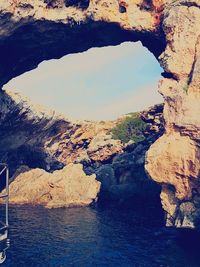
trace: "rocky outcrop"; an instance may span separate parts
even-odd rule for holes
[[[85,165],[85,170],[87,174],[95,173],[98,179],[101,183],[100,201],[108,203],[114,203],[118,205],[129,206],[136,208],[139,207],[157,208],[158,213],[160,210],[159,199],[160,187],[147,176],[145,170],[145,156],[151,144],[161,136],[164,131],[163,110],[163,106],[162,104],[156,105],[140,113],[141,118],[146,122],[147,126],[144,133],[145,135],[145,140],[138,142],[131,141],[124,145],[123,152],[113,156],[106,162],[101,163],[99,162],[94,162],[89,165]]]
[[[122,152],[124,147],[123,143],[119,140],[114,140],[108,132],[119,122],[115,121],[106,121],[108,122],[100,121],[102,122],[87,121],[87,122],[81,121],[75,131],[69,134],[69,132],[61,133],[53,138],[45,144],[46,150],[60,161],[66,164],[73,162],[85,162],[90,163],[94,161],[103,162],[107,160],[117,154]]]
[[[108,1],[103,0],[77,1],[53,0],[38,0],[34,1],[24,0],[0,1],[0,59],[0,84],[2,85],[12,78],[24,72],[34,68],[43,60],[60,57],[66,54],[84,51],[91,47],[111,45],[115,45],[127,40],[132,41],[140,40],[158,59],[164,70],[159,89],[164,98],[165,104],[164,108],[165,134],[151,147],[146,159],[146,169],[151,177],[163,186],[163,191],[161,196],[163,206],[167,214],[167,224],[175,226],[198,226],[199,210],[198,196],[200,191],[199,182],[199,170],[200,110],[200,83],[199,79],[200,45],[200,29],[199,25],[200,15],[200,5],[199,0],[157,0],[147,1],[143,0],[131,1],[127,0],[119,1],[114,0]],[[178,155],[176,149],[177,145],[186,147],[188,151],[179,147],[180,154]]]
[[[88,165],[93,161],[102,162],[122,151],[124,144],[119,140],[114,140],[108,133],[117,122],[87,122],[73,121],[53,111],[46,109],[41,106],[35,106],[27,99],[18,94],[1,91],[0,96],[2,104],[0,107],[1,121],[0,161],[8,163],[13,182],[10,184],[10,202],[14,204],[41,204],[47,207],[80,206],[91,204],[97,197],[100,187],[100,183],[94,179],[96,175],[86,176],[80,164],[72,164],[70,163],[87,162]],[[0,179],[0,186],[3,186],[2,181]],[[26,168],[20,167],[26,164]]]
[[[0,121],[1,125],[0,136],[0,161],[8,163],[9,165],[11,176],[16,170],[16,169],[22,165],[26,165],[32,168],[42,168],[46,170],[55,170],[64,166],[54,157],[49,154],[44,148],[47,141],[59,133],[76,130],[76,125],[53,111],[44,108],[40,106],[34,106],[26,99],[17,94],[14,94],[9,92],[1,91],[0,96],[1,105],[0,108]]]
[[[200,211],[200,200],[199,196],[200,190],[200,147],[199,143],[200,139],[200,116],[200,76],[198,75],[200,71],[200,42],[200,29],[197,22],[200,18],[200,13],[198,1],[194,2],[186,1],[180,1],[166,9],[164,13],[163,28],[166,35],[167,45],[166,50],[160,55],[160,61],[166,72],[165,73],[166,78],[160,82],[160,91],[165,100],[164,115],[166,124],[165,129],[165,134],[152,145],[147,155],[146,169],[153,179],[162,185],[161,201],[166,214],[167,225],[181,227],[199,227]]]
[[[108,133],[110,129],[118,122],[98,122],[74,121],[63,116],[53,111],[40,106],[33,105],[29,100],[15,93],[0,91],[0,100],[1,104],[0,109],[0,122],[1,126],[0,135],[0,162],[5,162],[9,164],[10,172],[11,176],[21,165],[26,165],[30,168],[40,168],[51,172],[62,167],[67,164],[74,162],[80,162],[84,160],[90,162],[94,160],[99,161],[103,161],[122,151],[124,145],[118,140],[113,140]]]
[[[0,149],[1,154],[7,162],[11,168],[11,174],[15,172],[14,176],[12,176],[11,191],[11,203],[25,204],[23,203],[40,204],[56,207],[55,199],[52,195],[52,190],[58,195],[64,197],[64,192],[68,193],[66,186],[69,185],[74,193],[79,189],[79,186],[74,187],[69,184],[68,180],[64,180],[60,183],[51,189],[49,180],[57,182],[57,178],[65,175],[71,177],[77,174],[73,171],[75,167],[56,171],[66,165],[79,163],[83,164],[86,174],[91,175],[96,174],[97,178],[101,183],[100,201],[116,204],[130,205],[130,200],[134,201],[134,206],[138,205],[153,206],[159,204],[158,199],[160,188],[146,176],[144,167],[145,159],[145,154],[149,147],[164,132],[163,111],[163,105],[157,105],[145,111],[141,112],[140,116],[148,124],[144,131],[145,140],[141,142],[135,142],[131,141],[126,144],[119,140],[113,139],[111,130],[125,119],[127,115],[122,117],[115,121],[99,122],[82,122],[72,121],[52,111],[32,105],[31,102],[17,94],[13,94],[6,92],[2,92],[2,97],[6,100],[1,107],[1,124],[2,122],[1,136],[2,144],[8,144],[5,148]],[[63,199],[59,199],[61,207],[69,204],[61,204]],[[33,188],[33,192],[29,197],[30,188]],[[49,203],[43,203],[43,194],[45,199]],[[12,122],[13,128],[8,126]],[[20,167],[24,165],[28,167]]]
[[[186,226],[194,226],[198,223],[200,212],[199,182],[198,180],[199,176],[200,156],[199,146],[196,146],[196,142],[192,140],[187,136],[182,136],[178,133],[169,134],[165,135],[153,145],[148,153],[148,159],[147,166],[149,173],[154,175],[154,180],[163,185],[162,188],[161,198],[164,210],[167,212],[167,225]],[[161,177],[160,173],[165,173],[165,177]],[[192,209],[192,213],[188,211]]]
[[[100,182],[96,181],[94,174],[90,176],[86,176],[84,172],[81,164],[70,164],[61,170],[54,171],[53,173],[49,173],[41,169],[29,169],[28,167],[24,166],[17,170],[13,178],[13,181],[10,185],[10,204],[26,204],[43,205],[48,208],[70,207],[83,206],[87,206],[97,200],[97,196],[99,192],[100,188]]]

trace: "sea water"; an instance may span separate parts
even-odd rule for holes
[[[197,253],[185,247],[178,237],[178,230],[167,229],[161,225],[158,221],[148,217],[141,212],[137,212],[129,209],[105,208],[93,208],[47,209],[35,206],[12,206],[9,211],[10,217],[10,247],[7,252],[7,261],[1,266],[10,267],[35,267],[39,266],[44,267],[66,267],[70,266],[79,267],[103,266],[126,267],[200,267],[200,261]]]

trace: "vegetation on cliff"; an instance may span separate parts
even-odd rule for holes
[[[118,125],[111,130],[112,137],[115,139],[118,139],[125,143],[129,142],[131,140],[135,142],[139,142],[144,140],[145,138],[144,133],[145,131],[147,126],[145,122],[141,119],[140,114],[139,112],[133,112],[135,113],[130,113],[125,116]]]

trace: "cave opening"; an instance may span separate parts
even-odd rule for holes
[[[147,112],[141,112],[150,106],[163,102],[162,96],[157,93],[157,86],[162,70],[157,60],[164,47],[150,35],[144,36],[136,33],[130,34],[112,25],[112,34],[107,39],[103,37],[110,33],[109,26],[102,23],[99,31],[92,29],[94,40],[88,34],[84,36],[84,29],[81,37],[74,35],[68,48],[69,38],[66,33],[66,29],[58,31],[58,36],[53,40],[51,34],[52,29],[44,35],[39,32],[39,42],[33,42],[33,47],[26,45],[38,35],[38,28],[31,32],[29,27],[17,30],[13,38],[19,38],[21,32],[28,31],[28,35],[17,43],[15,47],[10,45],[13,61],[6,65],[5,71],[6,75],[1,80],[2,84],[10,80],[3,88],[0,94],[1,127],[0,132],[0,162],[6,162],[9,166],[12,187],[10,191],[13,198],[9,198],[11,203],[26,204],[39,204],[51,208],[96,205],[100,208],[117,208],[134,211],[143,223],[162,226],[164,221],[164,216],[160,201],[161,187],[150,179],[145,170],[145,155],[152,143],[164,133],[163,110],[163,105],[156,105]],[[78,37],[82,40],[81,45],[74,49],[74,43]],[[59,40],[65,32],[65,39],[62,44]],[[65,193],[70,189],[71,201]],[[48,47],[48,40],[53,41]],[[26,193],[23,200],[23,189]],[[144,46],[149,42],[148,49]],[[18,189],[14,190],[16,182]],[[11,44],[12,40],[7,41]]]
[[[71,0],[12,0],[1,3],[0,43],[0,87],[5,86],[0,92],[0,161],[8,163],[10,171],[12,203],[34,205],[13,208],[12,223],[23,228],[16,234],[11,234],[28,245],[26,251],[18,252],[18,248],[22,246],[18,240],[14,246],[21,259],[14,252],[13,257],[18,264],[30,261],[30,257],[46,264],[56,264],[57,259],[69,263],[69,258],[75,256],[75,263],[84,261],[95,263],[94,259],[99,258],[100,266],[109,259],[118,258],[116,265],[120,266],[127,263],[138,265],[145,264],[190,265],[193,259],[177,246],[176,238],[168,235],[169,231],[160,227],[164,225],[164,211],[166,216],[166,225],[177,227],[197,227],[199,222],[198,197],[199,183],[191,181],[198,177],[198,127],[198,68],[199,34],[197,22],[199,18],[198,6],[194,3],[143,0],[139,1]],[[49,211],[32,206],[40,204],[49,208],[96,205],[97,199],[105,203],[106,208],[112,202],[116,204],[116,216],[104,219],[99,214],[98,206],[93,215],[99,219],[90,227],[82,209],[78,209],[75,223],[78,227],[72,241],[73,226],[69,209]],[[92,53],[96,47],[103,51],[99,59],[109,61],[109,55],[118,55],[111,60],[112,70],[108,70],[108,63],[99,64],[98,60],[85,59],[80,71],[70,65],[67,69],[62,57],[66,56],[67,61],[79,53]],[[161,71],[158,61],[164,69],[160,86],[160,91],[164,98],[165,106],[163,119],[163,105],[157,105],[142,112],[138,112],[153,104],[151,100],[157,99],[156,90]],[[136,51],[134,57],[121,51],[114,52],[118,45],[126,45],[130,41],[135,47],[140,40],[143,52]],[[140,68],[141,58],[147,51],[144,46],[150,51],[152,58],[143,64],[149,68]],[[130,218],[124,203],[134,210],[134,217]],[[154,66],[146,63],[152,62],[153,55],[159,71],[155,72]],[[34,227],[35,238],[30,240],[30,225]],[[44,236],[48,238],[49,247],[45,247]],[[108,224],[111,226],[107,234],[103,231]],[[62,67],[49,68],[56,62]],[[40,77],[31,81],[37,71]],[[25,224],[17,223],[22,219],[27,220]],[[64,85],[66,78],[68,85],[62,88],[62,79]],[[107,239],[102,239],[102,235],[110,238],[111,242]],[[127,62],[122,62],[119,58],[126,58]],[[46,257],[48,249],[52,257]],[[77,84],[72,86],[71,77]],[[23,97],[28,96],[34,104]],[[107,53],[101,49],[112,49]],[[173,190],[169,189],[168,184],[173,185]],[[81,76],[86,76],[88,80],[84,81]],[[121,246],[120,251],[113,243]],[[95,71],[101,76],[95,77]],[[97,254],[93,245],[97,245]],[[20,85],[20,78],[23,84],[25,88]],[[70,219],[63,221],[63,216]],[[90,64],[88,74],[85,72]],[[115,225],[119,226],[114,233]],[[66,194],[70,188],[70,196]],[[43,254],[38,257],[38,251]],[[141,83],[137,83],[138,76]]]
[[[157,91],[157,86],[162,70],[155,56],[139,42],[125,42],[120,45],[89,49],[85,52],[68,55],[62,58],[44,61],[35,69],[14,78],[5,85],[0,96],[2,101],[1,114],[1,160],[7,162],[11,165],[11,173],[14,173],[18,166],[25,165],[31,168],[38,167],[50,171],[62,168],[64,164],[75,162],[80,153],[72,153],[77,150],[88,147],[92,139],[91,133],[84,140],[80,139],[83,144],[70,145],[69,151],[63,153],[61,149],[68,150],[63,148],[52,148],[62,135],[69,139],[72,134],[77,140],[82,124],[86,124],[82,130],[88,134],[88,129],[97,122],[99,130],[111,134],[125,143],[132,140],[133,129],[127,124],[126,135],[118,130],[114,132],[116,125],[131,114],[135,114],[153,105],[163,102],[161,95]],[[110,154],[99,161],[106,163],[110,161]],[[122,148],[114,149],[113,155],[117,154]],[[162,107],[158,107],[156,113],[161,114]],[[93,156],[92,161],[97,162],[100,158]],[[93,129],[93,135],[98,135],[98,130]],[[134,137],[137,142],[141,139]],[[146,119],[148,123],[152,120]]]
[[[158,204],[160,211],[159,197],[160,187],[147,178],[144,167],[145,154],[149,147],[164,131],[162,113],[163,105],[155,105],[164,101],[157,91],[157,86],[162,70],[153,54],[139,42],[125,42],[120,45],[89,49],[85,52],[69,55],[57,60],[44,61],[35,69],[13,79],[3,87],[4,100],[5,104],[2,110],[9,109],[1,129],[1,143],[6,144],[6,148],[0,152],[1,159],[9,163],[12,175],[21,166],[25,166],[31,169],[39,168],[52,173],[70,164],[82,164],[86,175],[96,174],[97,178],[103,184],[101,192],[102,199],[109,202],[121,200],[121,190],[127,203],[132,197],[138,207],[147,199],[154,198],[153,202]],[[157,106],[150,110],[150,115],[139,113],[153,105]],[[150,194],[141,195],[141,191],[146,192],[146,189]],[[114,188],[113,193],[109,191],[110,186]],[[155,117],[158,122],[153,126]],[[21,172],[27,172],[26,167]],[[104,177],[110,177],[108,182]],[[134,178],[136,184],[131,184]],[[141,189],[135,191],[135,186]],[[150,125],[147,131],[146,124]],[[153,130],[149,132],[150,126]]]

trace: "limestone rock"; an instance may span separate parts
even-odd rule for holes
[[[53,58],[59,58],[66,54],[84,51],[94,46],[116,45],[125,40],[139,40],[138,32],[141,31],[141,38],[155,54],[159,54],[160,50],[164,46],[163,41],[155,36],[155,41],[160,48],[156,49],[153,41],[154,36],[148,33],[156,32],[159,28],[160,18],[163,8],[163,4],[172,2],[172,0],[165,0],[153,1],[148,4],[142,0],[133,1],[99,0],[76,1],[58,0],[37,0],[33,1],[27,0],[14,0],[8,1],[4,0],[0,2],[0,38],[3,42],[0,45],[1,56],[0,73],[0,86],[12,78],[26,71],[36,67],[41,61]],[[151,41],[148,43],[142,33],[146,32]],[[130,33],[127,31],[135,31],[135,36]],[[10,59],[8,62],[6,54],[9,54]],[[16,42],[21,45],[15,46]]]
[[[0,161],[9,163],[11,175],[22,165],[26,165],[32,168],[41,168],[50,171],[62,168],[65,164],[74,163],[89,162],[92,160],[104,161],[115,154],[123,151],[123,144],[118,140],[113,140],[108,133],[116,124],[116,121],[101,122],[79,121],[68,118],[61,114],[38,105],[33,105],[30,100],[18,94],[5,91],[0,91],[0,122],[1,126],[0,135]]]
[[[84,172],[81,164],[70,164],[61,170],[55,171],[52,173],[48,173],[41,169],[35,169],[23,168],[19,169],[13,178],[13,182],[10,184],[10,204],[26,204],[43,205],[48,208],[69,207],[82,206],[86,206],[90,204],[94,201],[96,201],[100,188],[100,182],[96,181],[96,175],[86,176]]]
[[[150,146],[153,141],[163,134],[163,128],[164,124],[162,115],[163,105],[161,104],[152,107],[142,112],[141,111],[141,116],[148,126],[145,134],[146,138],[144,141],[136,143],[131,142],[125,145],[123,149],[124,151],[113,156],[106,164],[104,163],[93,167],[93,172],[95,172],[98,180],[102,183],[99,200],[105,201],[105,199],[110,203],[120,204],[137,207],[135,206],[155,207],[159,209],[158,202],[161,187],[147,177],[144,167],[145,161],[145,155]],[[158,131],[151,130],[154,125],[158,125]],[[88,173],[88,167],[84,168]]]
[[[103,0],[77,1],[49,0],[38,0],[34,1],[28,0],[1,0],[0,5],[0,85],[4,84],[14,77],[34,68],[42,61],[54,58],[59,58],[67,54],[81,52],[93,47],[99,47],[119,44],[125,41],[140,41],[156,56],[164,70],[162,79],[159,86],[159,90],[164,98],[164,118],[165,124],[164,135],[150,149],[147,159],[147,169],[152,179],[162,184],[174,186],[174,202],[176,206],[177,214],[182,214],[183,218],[179,220],[180,226],[189,225],[199,226],[191,220],[199,216],[199,204],[198,195],[200,190],[199,170],[200,112],[200,29],[199,25],[200,17],[200,0],[155,0],[151,1],[137,0],[133,1],[129,0],[118,1],[114,0],[107,1]],[[2,132],[1,141],[3,146],[15,149],[17,145],[29,142],[32,131],[31,122],[22,125],[25,131],[21,130],[17,136],[12,134],[12,127],[20,124],[18,118],[22,118],[24,114],[18,109],[13,113],[15,119],[9,125],[9,116],[4,117],[3,113],[8,115],[6,102],[10,100],[4,95],[0,100],[3,111],[1,123]],[[59,127],[60,134],[53,131],[58,128],[51,127],[54,137],[45,138],[41,146],[45,148],[45,153],[64,159],[69,155],[67,151],[72,151],[75,147],[77,152],[71,159],[72,163],[78,156],[83,155],[81,150],[77,150],[83,145],[88,146],[87,142],[71,144],[71,148],[63,152],[64,145],[58,141],[63,128]],[[75,128],[66,126],[65,142],[80,127],[76,124]],[[194,209],[189,209],[192,215],[188,217],[188,209],[181,207],[182,202],[189,200]],[[39,118],[40,124],[48,128],[47,120]],[[163,207],[167,207],[167,198],[163,198]],[[37,120],[34,115],[32,119],[33,125]],[[166,190],[165,194],[169,194],[171,199],[171,191]],[[159,130],[156,124],[151,130]],[[170,149],[164,153],[160,148]],[[7,130],[9,138],[4,137]],[[178,147],[179,156],[174,147]],[[176,218],[172,224],[176,226]],[[6,154],[5,158],[12,158]],[[17,157],[22,153],[17,152]],[[179,172],[174,172],[176,167]],[[182,148],[185,144],[187,149]],[[160,172],[156,171],[159,166]],[[107,154],[107,147],[104,148]],[[30,133],[26,130],[30,128]],[[164,157],[159,156],[159,152]]]
[[[164,12],[163,29],[166,35],[167,45],[165,51],[161,54],[159,59],[165,71],[164,76],[165,78],[160,81],[159,89],[165,100],[164,110],[165,128],[165,134],[151,146],[147,156],[147,160],[146,169],[152,178],[163,185],[172,185],[174,190],[169,189],[165,190],[165,195],[170,194],[165,198],[161,195],[162,204],[167,214],[167,219],[171,214],[171,205],[168,200],[173,198],[173,208],[177,209],[173,215],[173,219],[171,225],[182,227],[189,226],[199,228],[198,220],[199,216],[199,200],[195,200],[200,191],[199,181],[200,157],[200,149],[199,145],[200,135],[200,92],[199,63],[200,47],[199,43],[200,29],[197,21],[200,21],[200,8],[199,1],[180,1],[174,3],[166,8]],[[189,201],[192,209],[183,208],[184,201]],[[190,216],[187,215],[189,210]]]
[[[88,147],[88,153],[91,159],[97,161],[105,161],[110,158],[110,157],[123,152],[123,147],[124,147],[121,141],[119,140],[113,140],[111,135],[99,135],[95,137],[94,137],[90,143]]]
[[[200,151],[197,147],[195,142],[188,137],[184,136],[179,136],[181,134],[177,133],[163,136],[152,145],[147,155],[147,160],[146,167],[150,175],[150,176],[154,177],[154,180],[160,183],[165,183],[175,186],[175,191],[176,197],[181,200],[186,199],[192,198],[192,190],[195,185],[194,185],[198,178],[199,173],[200,159]],[[162,172],[165,176],[160,175]]]
[[[109,132],[117,123],[117,121],[99,122],[83,122],[85,121],[79,123],[74,131],[71,131],[70,137],[68,132],[59,135],[59,138],[50,140],[49,143],[47,142],[45,146],[49,153],[55,157],[60,161],[65,164],[76,162],[84,163],[85,162],[98,161],[102,162],[107,160],[117,153],[123,152],[124,146],[120,140],[113,140]]]

